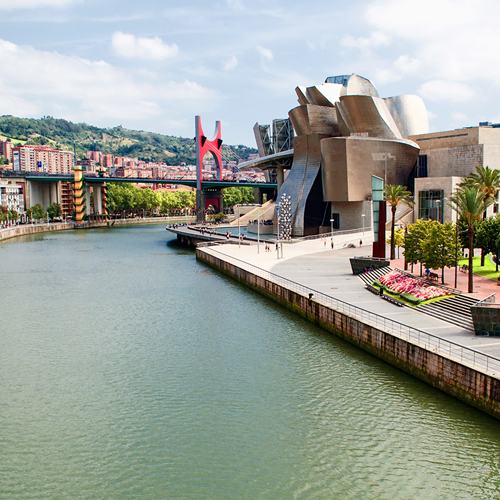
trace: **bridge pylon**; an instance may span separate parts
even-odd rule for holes
[[[85,193],[83,185],[83,167],[80,165],[74,165],[74,204],[76,215],[75,219],[77,224],[80,224],[84,222],[85,212]]]
[[[208,140],[203,131],[201,124],[201,117],[196,115],[195,120],[196,161],[197,181],[196,202],[197,222],[205,222],[206,209],[211,205],[219,211],[223,211],[223,204],[222,189],[203,190],[202,185],[202,167],[204,158],[206,153],[210,152],[214,158],[216,164],[217,174],[217,178],[220,182],[222,178],[222,162],[221,149],[222,145],[220,121],[216,121],[215,133],[212,140]]]

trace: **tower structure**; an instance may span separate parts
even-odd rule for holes
[[[222,162],[221,149],[222,145],[220,121],[216,121],[215,132],[212,140],[208,140],[203,131],[200,116],[195,116],[195,126],[196,134],[195,138],[196,144],[196,159],[197,181],[196,202],[197,222],[203,222],[205,219],[205,211],[211,204],[219,213],[223,208],[222,189],[203,189],[202,182],[202,172],[203,160],[207,152],[211,153],[215,161],[217,172],[217,180],[221,181],[222,175]]]

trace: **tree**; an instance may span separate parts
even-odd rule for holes
[[[486,199],[486,193],[482,191],[477,187],[463,187],[457,189],[454,194],[450,197],[450,201],[449,205],[461,217],[467,222],[467,232],[469,239],[469,258],[468,281],[468,292],[473,294],[473,257],[475,229],[474,224],[481,219],[482,215],[493,202],[492,198]]]
[[[27,213],[30,218],[35,219],[39,219],[44,218],[46,212],[41,204],[36,204],[35,206],[27,209]]]
[[[430,233],[432,221],[430,220],[417,220],[415,223],[408,226],[408,231],[405,235],[403,247],[404,247],[405,261],[409,264],[413,264],[422,263],[424,257],[422,245],[422,242],[425,241]],[[422,275],[422,266],[420,270],[420,275]]]
[[[239,204],[246,203],[255,203],[255,198],[253,188],[247,186],[245,187],[231,187],[223,189],[223,201],[225,207],[232,207]]]
[[[53,203],[47,207],[47,212],[50,219],[54,220],[54,218],[59,217],[62,215],[62,210],[60,205],[56,203]]]
[[[496,169],[490,169],[487,165],[486,167],[480,166],[475,166],[476,173],[472,173],[461,182],[460,186],[465,187],[477,187],[481,192],[485,193],[485,200],[494,199],[500,189],[500,171]],[[485,253],[482,249],[481,256],[481,266],[484,266]],[[486,210],[483,214],[483,219],[486,219]]]
[[[391,242],[390,259],[395,260],[395,216],[398,205],[403,203],[411,207],[413,203],[410,198],[412,195],[410,191],[407,191],[406,186],[388,184],[385,187],[385,200],[391,207],[392,218],[391,225]]]
[[[453,223],[450,222],[442,224],[437,221],[429,221],[428,232],[425,239],[421,243],[422,263],[429,269],[442,269],[442,282],[444,285],[444,271],[445,267],[451,267],[455,265],[456,246],[455,243],[456,229]]]
[[[492,253],[496,256],[496,270],[498,273],[498,259],[500,252],[500,213],[495,216],[483,219],[477,228],[475,236],[476,240],[475,246],[479,247],[485,255]]]

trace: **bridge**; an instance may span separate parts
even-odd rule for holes
[[[107,215],[106,190],[106,183],[129,183],[159,185],[174,184],[197,188],[197,180],[174,177],[151,178],[123,177],[117,177],[111,176],[107,177],[84,175],[83,171],[75,169],[75,174],[78,174],[78,181],[75,175],[67,174],[47,174],[28,172],[7,174],[11,180],[25,181],[25,198],[27,207],[31,207],[39,203],[45,208],[54,203],[61,203],[64,196],[68,196],[70,192],[68,188],[64,188],[64,183],[75,183],[73,187],[75,200],[75,208],[78,207],[83,221],[83,213],[90,214],[90,195],[85,197],[85,185],[88,192],[92,191],[94,200],[94,214],[99,215]],[[202,180],[202,197],[197,196],[197,207],[202,209],[197,211],[204,217],[204,210],[210,204],[214,204],[218,209],[222,209],[222,189],[230,187],[250,187],[254,189],[256,201],[262,204],[262,197],[265,192],[269,198],[276,196],[277,183],[220,180],[208,179],[210,180]]]
[[[85,183],[92,184],[101,184],[104,182],[127,183],[154,184],[174,184],[183,185],[196,188],[197,184],[197,179],[186,179],[174,177],[150,178],[115,177],[113,176],[106,177],[94,176],[84,176]],[[277,189],[277,183],[238,181],[214,180],[201,180],[203,189],[221,189],[229,187],[247,187],[267,189]],[[51,174],[41,174],[35,175],[27,173],[22,177],[31,182],[54,182],[58,181],[69,182],[73,182],[75,176],[68,174],[69,175]]]

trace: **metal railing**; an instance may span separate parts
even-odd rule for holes
[[[313,235],[303,237],[295,238],[290,243],[298,243],[304,241],[326,238],[334,236],[344,235],[357,233],[364,232],[371,232],[371,228],[360,228],[356,229],[346,230],[341,230]]]
[[[500,377],[500,359],[483,353],[410,326],[393,320],[330,296],[280,276],[236,258],[220,252],[212,247],[211,251],[220,255],[222,260],[232,263],[238,267],[266,280],[286,288],[306,298],[313,294],[312,299],[316,302],[364,323],[449,359],[462,363],[491,376]]]

